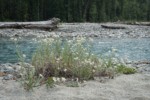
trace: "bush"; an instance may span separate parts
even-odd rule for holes
[[[52,39],[54,38],[45,39],[40,42],[41,44],[33,56],[32,61],[32,65],[35,66],[36,72],[37,74],[41,73],[40,74],[44,75],[45,78],[50,77],[59,77],[61,76],[69,78],[73,77],[77,77],[81,80],[87,80],[92,78],[93,76],[93,66],[98,66],[99,64],[99,59],[91,53],[90,49],[90,45],[88,45],[86,39],[83,37],[78,37],[72,40],[65,39],[63,40],[59,38]],[[88,48],[85,48],[85,44],[86,46]]]
[[[23,80],[23,82],[25,89],[29,91],[33,89],[33,87],[39,86],[42,84],[46,84],[47,88],[55,86],[54,85],[54,83],[59,82],[64,82],[64,80],[69,79],[73,80],[76,79],[78,80],[73,82],[81,82],[85,80],[89,80],[93,79],[98,76],[99,77],[103,76],[105,77],[114,78],[116,72],[126,74],[131,74],[136,72],[136,70],[132,68],[129,68],[122,64],[120,64],[118,60],[116,62],[113,58],[114,53],[114,49],[111,56],[106,58],[106,59],[99,58],[91,52],[91,47],[92,40],[84,37],[77,37],[72,39],[63,39],[56,36],[57,37],[51,38],[47,38],[36,42],[39,42],[39,46],[33,55],[31,64],[35,67],[34,71],[30,70],[26,70],[29,71]],[[72,85],[72,81],[70,85],[69,83],[68,86],[78,86],[78,84],[73,84]],[[23,66],[24,60],[24,59],[23,60],[21,59]],[[24,57],[20,56],[20,59]]]

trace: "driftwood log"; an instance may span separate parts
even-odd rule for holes
[[[10,28],[19,29],[37,29],[48,30],[52,30],[56,29],[58,24],[60,21],[61,20],[57,18],[53,18],[50,20],[44,21],[30,22],[0,22],[0,29]]]
[[[146,26],[150,26],[150,22],[127,22],[124,24],[131,25],[137,25]]]
[[[118,26],[106,25],[101,25],[102,28],[113,29],[126,29],[126,27],[122,26]]]
[[[140,61],[136,62],[129,62],[125,64],[137,64],[135,65],[144,64],[150,64],[150,61]]]

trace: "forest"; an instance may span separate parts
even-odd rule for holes
[[[112,21],[110,22],[117,21],[150,21],[150,0],[0,0],[0,21],[32,21],[47,20],[53,17],[55,17],[59,18],[64,22],[101,22]]]

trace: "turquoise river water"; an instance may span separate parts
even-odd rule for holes
[[[120,58],[127,59],[130,61],[143,61],[145,60],[150,61],[150,39],[148,38],[136,38],[128,39],[130,38],[124,39],[118,39],[112,38],[106,39],[94,38],[93,46],[92,51],[94,53],[98,55],[109,55],[109,54],[112,49],[113,48],[117,49],[116,55]],[[6,38],[0,38],[0,64],[5,63],[14,63],[18,62],[18,60],[16,52],[16,47],[15,43],[11,40]],[[19,47],[23,53],[24,54],[26,55],[26,61],[29,62],[31,58],[31,56],[36,49],[36,48],[38,44],[31,39],[24,39],[20,41],[19,40],[18,45]]]

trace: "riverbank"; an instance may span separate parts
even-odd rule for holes
[[[55,30],[51,32],[47,31],[40,30],[20,29],[0,29],[0,37],[36,37],[41,38],[52,37],[56,35],[59,35],[61,37],[72,37],[80,35],[85,36],[92,37],[109,38],[149,38],[150,36],[150,30],[149,26],[131,25],[122,24],[114,23],[61,23],[58,25],[58,29]],[[101,27],[101,25],[117,26],[121,26],[126,28],[124,29],[106,29]]]
[[[15,81],[13,76],[9,76],[11,80],[3,80],[2,81],[3,77],[0,77],[0,100],[17,100],[15,99],[24,100],[42,100],[40,99],[46,100],[50,99],[51,100],[149,100],[150,98],[150,92],[149,94],[150,86],[150,66],[149,62],[147,63],[139,62],[134,63],[130,62],[132,63],[128,63],[128,65],[137,69],[138,73],[130,75],[123,75],[117,76],[113,79],[104,79],[103,81],[99,82],[99,80],[95,80],[86,82],[81,84],[81,86],[77,87],[68,87],[62,84],[63,85],[57,85],[53,88],[47,89],[45,85],[43,85],[39,87],[34,88],[34,91],[28,92],[26,92],[23,88],[20,83]],[[149,38],[150,36],[150,28],[147,26],[128,25],[122,24],[114,24],[117,26],[120,25],[127,28],[123,29],[106,29],[101,27],[102,24],[94,23],[63,23],[61,24],[60,24],[58,29],[52,32],[38,30],[18,29],[10,29],[0,30],[0,37],[6,37],[10,38],[15,37],[24,37],[39,38],[54,37],[58,35],[61,37],[73,37],[79,35],[91,37],[97,37],[105,39],[106,38],[121,38],[119,39],[126,38],[131,38],[129,39],[136,38]],[[8,64],[4,64],[0,65],[0,70],[6,71],[12,73],[18,71],[21,67],[19,63],[13,64],[6,63]],[[111,23],[110,23],[104,24],[108,25],[115,25]],[[26,48],[32,46],[30,45],[25,45]],[[148,53],[148,48],[144,51]],[[27,64],[28,67],[32,65],[28,64]],[[9,53],[11,49],[8,48]],[[99,43],[103,43],[105,42],[101,42]],[[125,45],[124,48],[126,47]]]
[[[6,81],[3,83],[4,82],[0,81],[0,100],[17,100],[15,99],[24,100],[49,100],[47,99],[54,100],[149,100],[150,98],[150,92],[149,94],[150,86],[150,74],[135,74],[131,75],[123,75],[119,76],[114,79],[111,79],[103,83],[96,81],[89,81],[82,84],[84,84],[83,87],[68,87],[61,85],[55,87],[48,90],[47,91],[46,86],[42,86],[34,89],[35,90],[31,92],[27,92],[21,87],[20,86],[19,82],[15,82],[14,80]]]

